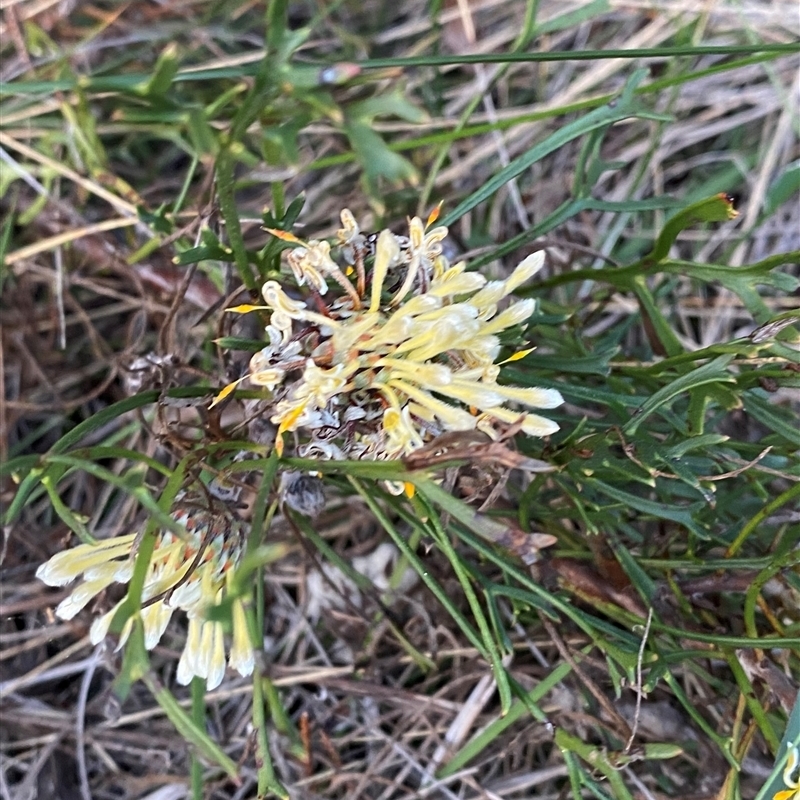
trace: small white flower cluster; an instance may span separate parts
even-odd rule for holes
[[[179,662],[176,676],[179,683],[188,684],[195,676],[205,679],[209,690],[217,687],[225,675],[226,659],[223,623],[206,619],[208,610],[223,601],[230,587],[231,577],[244,549],[245,537],[242,523],[219,503],[211,510],[203,499],[180,495],[170,515],[185,531],[183,538],[170,531],[159,532],[144,582],[140,617],[144,630],[145,647],[150,650],[160,641],[175,609],[183,610],[189,619],[187,640]],[[50,586],[65,586],[82,575],[84,580],[57,606],[56,615],[65,620],[72,619],[96,596],[114,583],[127,584],[132,579],[138,535],[129,534],[77,547],[58,553],[38,568],[36,576]],[[232,636],[228,664],[243,676],[251,674],[254,667],[254,655],[241,598],[232,601]],[[114,615],[123,601],[93,622],[90,632],[91,643],[96,644],[105,638]],[[135,620],[132,616],[124,625],[119,642],[120,649],[129,637]]]

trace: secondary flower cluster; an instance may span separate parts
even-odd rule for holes
[[[179,609],[187,614],[189,622],[187,640],[177,668],[177,682],[187,684],[196,676],[205,679],[209,690],[219,685],[225,675],[226,659],[223,623],[206,619],[208,609],[222,602],[228,592],[233,571],[243,552],[245,537],[243,526],[228,509],[216,502],[212,509],[203,497],[186,494],[179,497],[170,515],[186,534],[179,535],[168,530],[159,532],[146,574],[139,616],[143,625],[146,649],[152,649],[160,641],[175,610]],[[115,583],[126,584],[131,581],[138,544],[136,533],[78,546],[56,554],[37,570],[36,576],[50,586],[65,586],[82,575],[84,580],[56,608],[57,617],[70,620],[101,592]],[[241,600],[237,598],[232,601],[232,638],[228,664],[242,675],[249,675],[254,669],[254,653]],[[92,624],[89,638],[96,645],[105,638],[114,615],[121,605],[122,600]],[[132,616],[125,624],[120,636],[119,647],[124,646],[135,622]]]
[[[276,427],[276,448],[283,453],[285,433],[293,433],[292,450],[299,456],[326,459],[393,459],[407,455],[442,433],[477,429],[495,438],[501,426],[519,422],[521,431],[534,437],[552,434],[559,428],[555,422],[521,408],[552,409],[563,402],[558,390],[498,384],[501,332],[527,323],[534,309],[535,300],[505,301],[543,266],[543,253],[535,253],[521,262],[505,280],[488,281],[481,273],[467,271],[464,261],[451,266],[442,249],[447,227],[433,227],[434,214],[425,225],[418,217],[410,220],[407,238],[383,229],[379,234],[362,234],[352,214],[345,209],[338,237],[341,265],[333,258],[327,241],[304,242],[287,232],[272,230],[273,234],[295,246],[286,257],[298,286],[308,286],[307,299],[299,299],[275,280],[266,281],[261,292],[271,315],[266,330],[268,344],[250,359],[249,382],[269,390],[269,399],[258,404]],[[260,308],[248,305],[230,309],[242,313]],[[232,391],[233,383],[221,392],[216,403]],[[507,360],[524,357],[531,350],[522,350]]]

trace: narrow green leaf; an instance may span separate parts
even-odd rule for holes
[[[145,646],[143,626],[139,620],[135,620],[128,640],[125,646],[121,668],[113,683],[114,693],[122,702],[126,699],[133,684],[146,676],[149,670],[149,655]]]
[[[761,507],[757,512],[745,522],[741,530],[726,551],[726,557],[731,557],[735,555],[750,535],[771,515],[784,506],[795,504],[800,500],[800,483],[795,482],[779,495]]]
[[[634,800],[632,796],[626,787],[616,764],[611,763],[608,752],[604,748],[594,744],[585,743],[582,739],[566,732],[563,728],[558,728],[555,735],[555,743],[563,751],[575,753],[595,770],[599,770],[607,780],[609,787],[613,789],[615,800]]]
[[[694,702],[688,698],[683,689],[680,681],[668,669],[664,674],[664,681],[670,688],[678,701],[690,717],[709,739],[716,744],[720,752],[734,768],[739,770],[740,766],[730,751],[728,744],[728,738],[719,735],[709,724],[697,709]]]
[[[748,708],[774,757],[777,757],[780,743],[773,726],[764,709],[748,676],[735,653],[729,651],[726,655],[728,665],[734,676]]]
[[[445,766],[441,768],[437,774],[437,778],[444,779],[464,768],[470,761],[477,757],[499,737],[503,732],[529,712],[528,707],[522,700],[516,700],[506,715],[497,718],[474,736],[466,745],[455,753]],[[533,703],[537,703],[572,671],[571,665],[563,662],[549,672],[527,695],[527,700]],[[585,648],[583,652],[587,653],[590,648]]]
[[[152,76],[146,81],[136,86],[132,87],[135,92],[145,97],[162,97],[168,92],[178,71],[178,52],[177,45],[173,42],[165,47],[158,58]]]
[[[176,265],[181,266],[197,263],[204,260],[229,260],[234,251],[221,246],[216,247],[205,245],[189,248],[180,252],[172,258],[172,263]]]
[[[461,66],[472,63],[524,63],[544,61],[595,61],[613,58],[635,59],[644,58],[677,58],[682,56],[739,55],[758,53],[762,59],[764,54],[771,53],[777,54],[794,53],[800,51],[800,42],[784,43],[758,43],[749,45],[673,45],[649,48],[619,48],[529,52],[519,53],[508,52],[496,53],[465,54],[461,52],[452,54],[372,59],[360,62],[362,68],[383,69],[390,67],[446,66],[451,65]]]
[[[536,145],[496,174],[479,189],[463,201],[440,221],[441,225],[448,226],[481,203],[494,195],[497,191],[541,159],[575,139],[597,129],[607,127],[614,123],[643,113],[642,109],[634,101],[633,94],[644,76],[643,71],[637,71],[629,80],[620,96],[612,103],[597,109],[562,127],[544,141]]]
[[[733,200],[727,194],[721,193],[711,197],[707,198],[691,205],[679,212],[666,223],[652,250],[641,262],[646,265],[655,264],[666,258],[672,245],[680,233],[686,228],[699,222],[714,222],[730,220],[734,218],[739,214],[733,207]]]
[[[630,580],[632,584],[646,604],[651,603],[657,589],[655,582],[650,578],[618,536],[615,531],[610,530],[606,532],[608,542],[613,550],[614,554]]]
[[[195,156],[206,155],[216,155],[219,148],[219,143],[214,131],[209,122],[209,111],[194,107],[187,110],[188,118],[186,125],[188,135],[193,147]],[[175,202],[175,211],[182,203]]]
[[[220,766],[230,778],[238,782],[238,770],[237,766],[205,731],[201,729],[183,709],[172,694],[165,688],[158,685],[153,677],[147,672],[143,677],[144,682],[181,737],[195,747],[204,757]]]
[[[698,525],[694,518],[693,512],[699,508],[696,504],[682,508],[651,501],[622,490],[596,479],[586,479],[588,484],[607,496],[617,500],[625,506],[656,518],[667,519],[682,525],[702,539],[707,539],[710,534]]]
[[[800,427],[798,427],[796,417],[790,413],[782,414],[780,408],[771,404],[756,391],[744,392],[742,399],[745,411],[781,438],[800,446]]]
[[[433,577],[430,572],[415,551],[411,549],[405,536],[401,535],[383,509],[376,501],[377,493],[367,491],[356,478],[350,477],[350,481],[404,556],[419,575],[423,582],[434,595],[472,644],[489,663],[491,658],[485,649],[481,638],[461,612],[452,602],[447,594],[441,586]],[[415,527],[420,528],[426,536],[430,534],[423,526],[417,518]]]
[[[149,390],[124,399],[103,409],[77,425],[54,444],[48,453],[53,454],[63,453],[80,442],[84,436],[102,427],[112,420],[128,412],[154,403],[159,397],[159,390]]]
[[[29,455],[19,455],[4,462],[0,462],[0,476],[13,475],[16,473],[28,472],[40,462],[40,456],[33,454]]]
[[[560,374],[598,375],[606,378],[611,372],[610,360],[619,354],[620,348],[618,344],[612,343],[600,346],[589,355],[585,356],[571,356],[567,358],[562,355],[541,355],[536,351],[522,361],[522,368],[503,366],[501,374],[516,385],[528,386],[533,385],[540,386],[539,382],[535,380],[535,375],[542,370],[552,370]]]
[[[4,523],[9,524],[16,520],[45,473],[44,469],[40,467],[34,467],[28,473],[21,482],[5,515]]]
[[[267,679],[261,675],[261,669],[255,668],[253,678],[253,723],[256,730],[256,751],[258,760],[257,781],[258,798],[266,798],[271,793],[284,800],[289,800],[290,794],[280,783],[275,773],[269,746],[269,741],[267,727],[267,709],[271,704],[269,695],[269,684]]]
[[[225,336],[214,340],[219,347],[225,350],[237,350],[251,352],[257,352],[263,349],[265,345],[264,341],[243,338],[230,336]]]
[[[0,291],[3,288],[7,274],[5,262],[5,256],[7,252],[16,220],[15,205],[11,208],[6,210],[6,220],[2,227],[2,232],[0,232]],[[11,170],[4,170],[3,176],[0,176],[0,196],[7,196],[6,188],[3,184],[7,177],[11,175]]]
[[[771,216],[778,208],[793,197],[796,198],[800,190],[800,161],[795,161],[785,167],[781,173],[768,189],[764,205],[763,214],[764,219]]]
[[[511,691],[499,644],[492,635],[491,629],[474,589],[468,572],[451,542],[448,534],[442,526],[438,516],[432,506],[428,503],[423,504],[429,518],[431,530],[435,532],[435,537],[440,548],[450,563],[463,591],[482,639],[485,651],[489,656],[493,676],[497,686],[502,714],[507,714],[511,706]],[[424,497],[424,490],[418,487],[420,493],[413,500]]]
[[[555,32],[575,27],[604,13],[610,8],[608,0],[592,0],[575,9],[559,15],[535,27],[536,35]]]
[[[651,341],[651,345],[658,354],[673,357],[684,352],[684,348],[671,326],[662,313],[651,293],[643,275],[638,275],[632,282],[633,289],[639,301],[643,317],[649,322],[650,326],[647,330],[649,337],[652,330],[661,346],[661,352],[656,343]]]
[[[205,682],[196,676],[192,680],[190,687],[192,703],[192,720],[198,728],[203,729],[206,723],[205,694]],[[203,777],[202,764],[195,753],[191,752],[190,779],[193,800],[203,800]]]
[[[408,96],[399,89],[348,105],[347,116],[353,120],[362,120],[370,126],[376,116],[393,116],[414,123],[420,123],[426,120],[426,114],[408,100]]]
[[[689,438],[669,448],[665,452],[665,458],[669,460],[678,459],[693,451],[697,450],[704,451],[709,450],[715,446],[729,441],[730,437],[720,434],[705,434]]]
[[[84,523],[61,499],[50,475],[45,475],[42,479],[42,483],[48,494],[52,508],[58,516],[80,539],[84,543],[92,543],[95,541],[89,532]]]
[[[629,422],[623,427],[623,431],[626,436],[632,436],[644,420],[658,409],[668,403],[677,396],[700,386],[711,383],[733,383],[736,379],[725,369],[732,360],[734,355],[723,355],[696,369],[676,379],[656,392],[637,409]]]
[[[347,117],[343,125],[343,129],[364,172],[368,184],[373,192],[378,190],[380,180],[385,179],[394,185],[407,181],[413,184],[418,182],[417,171],[408,160],[389,149],[383,139],[366,122]]]
[[[775,765],[771,774],[754,800],[770,800],[778,795],[778,791],[788,790],[788,785],[783,779],[783,774],[788,760],[793,750],[796,752],[800,751],[800,691],[799,691],[785,729],[784,735],[779,747]]]

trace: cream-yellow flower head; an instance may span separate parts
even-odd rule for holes
[[[521,431],[530,436],[546,436],[558,430],[558,424],[527,409],[552,409],[564,401],[555,389],[505,386],[499,383],[500,333],[526,324],[535,309],[533,299],[513,300],[509,296],[542,268],[544,253],[535,253],[523,260],[505,280],[489,281],[478,272],[467,272],[464,261],[451,266],[442,249],[447,228],[411,218],[408,237],[400,237],[387,230],[369,235],[362,234],[352,214],[345,209],[338,237],[343,265],[337,265],[326,242],[304,242],[283,231],[270,232],[295,246],[287,258],[298,285],[309,287],[307,300],[289,295],[280,281],[266,281],[261,292],[271,316],[266,330],[269,344],[251,358],[249,381],[271,391],[267,414],[276,428],[276,447],[283,452],[285,433],[292,433],[293,451],[299,455],[332,458],[394,459],[408,454],[444,432],[478,429],[495,438],[503,426],[519,421]],[[218,400],[230,393],[233,384],[218,395]],[[245,312],[255,307],[243,306],[231,310]]]
[[[233,571],[243,552],[245,538],[242,523],[220,502],[211,510],[203,498],[180,495],[170,515],[185,531],[184,537],[165,530],[158,534],[144,583],[140,616],[147,649],[152,649],[160,641],[175,610],[180,609],[188,615],[188,636],[177,668],[177,681],[186,685],[196,676],[205,679],[209,690],[219,685],[225,675],[226,657],[223,623],[206,619],[209,609],[222,602],[230,588]],[[83,581],[57,607],[56,614],[63,619],[72,619],[95,597],[114,583],[126,584],[131,580],[137,546],[136,534],[128,534],[59,552],[38,568],[36,576],[50,586],[64,586],[83,575]],[[250,641],[242,601],[237,598],[232,603],[232,638],[227,664],[242,675],[253,673],[254,651]],[[104,639],[121,601],[91,625],[90,638],[95,645]],[[130,618],[122,630],[118,647],[123,647],[131,632],[134,620]]]

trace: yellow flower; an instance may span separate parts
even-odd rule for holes
[[[532,299],[514,301],[509,296],[543,266],[543,253],[536,253],[523,260],[505,280],[488,282],[480,273],[466,271],[466,263],[451,264],[443,254],[444,226],[431,228],[435,215],[425,224],[418,218],[409,219],[409,237],[399,237],[386,229],[377,234],[362,234],[352,214],[345,209],[338,237],[344,257],[354,262],[359,272],[355,287],[336,266],[327,244],[314,241],[307,244],[286,232],[272,232],[298,246],[286,256],[299,285],[310,283],[315,290],[314,306],[288,296],[277,280],[265,283],[262,292],[267,309],[272,312],[267,331],[269,344],[250,359],[250,381],[271,391],[273,403],[266,401],[270,421],[277,426],[277,449],[282,453],[284,432],[295,432],[296,454],[351,458],[392,459],[411,453],[436,436],[449,431],[478,429],[495,438],[503,427],[518,421],[524,434],[543,437],[557,431],[559,425],[529,409],[551,409],[564,402],[557,390],[499,385],[500,333],[528,322],[536,306]],[[333,278],[345,291],[335,294],[326,280]]]
[[[406,248],[407,273],[403,284],[388,305],[393,306],[402,301],[417,279],[422,276],[422,286],[442,253],[442,242],[447,235],[448,231],[446,227],[440,226],[427,231],[420,218],[416,217],[409,221],[409,241]]]
[[[150,650],[160,641],[175,609],[182,609],[189,616],[189,631],[176,678],[185,685],[195,676],[205,679],[210,690],[223,680],[225,669],[224,631],[222,623],[206,619],[208,610],[222,601],[229,590],[233,571],[243,552],[245,537],[242,524],[223,508],[211,509],[185,494],[180,496],[170,515],[186,532],[182,538],[170,531],[159,532],[148,568],[142,594],[142,609],[139,616],[144,628],[145,646]],[[50,586],[64,586],[83,575],[83,580],[55,610],[61,619],[71,619],[102,591],[115,583],[127,584],[132,577],[136,548],[136,534],[128,534],[92,544],[83,544],[55,555],[37,570],[36,576]],[[255,664],[241,598],[232,602],[233,632],[228,664],[242,675],[250,675]],[[121,601],[108,612],[94,621],[90,630],[90,639],[95,645],[104,639]],[[121,631],[119,646],[123,646],[131,633],[134,620],[130,618]]]
[[[787,762],[783,774],[783,778],[785,785],[790,788],[776,792],[772,800],[800,800],[800,771],[797,771],[800,764],[800,754],[797,747],[789,747]]]

